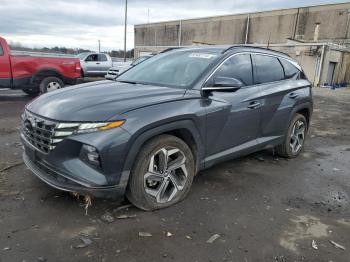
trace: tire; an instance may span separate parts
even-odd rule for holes
[[[34,90],[26,89],[21,90],[28,95],[31,96],[36,96],[40,93],[39,90]]]
[[[195,172],[194,158],[190,148],[185,142],[175,136],[167,135],[161,135],[152,139],[144,144],[137,157],[132,168],[126,192],[126,195],[130,202],[140,209],[149,211],[168,207],[175,204],[184,199],[190,190]],[[169,155],[166,169],[164,167],[162,159],[166,159],[165,152]],[[176,169],[173,161],[177,161],[178,164]],[[152,160],[153,165],[150,164]]]
[[[60,78],[52,76],[48,76],[50,77],[44,77],[46,78],[42,79],[39,85],[40,92],[41,94],[53,91],[64,87],[64,83],[63,82]]]
[[[302,115],[297,113],[293,118],[290,124],[284,139],[284,142],[280,145],[276,147],[277,154],[283,157],[288,158],[294,158],[298,156],[303,149],[308,129],[308,124],[305,117]],[[304,132],[301,132],[303,128]],[[299,135],[295,134],[299,133]]]

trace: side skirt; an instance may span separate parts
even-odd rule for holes
[[[226,150],[209,156],[204,159],[205,164],[205,168],[208,168],[215,164],[232,159],[253,153],[260,150],[273,147],[283,142],[283,136],[271,136],[269,137],[264,137],[256,139]]]

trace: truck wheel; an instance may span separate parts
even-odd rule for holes
[[[22,91],[28,95],[31,96],[37,96],[39,94],[39,90],[24,89]]]
[[[64,83],[63,82],[60,78],[51,76],[47,77],[45,77],[40,83],[39,87],[40,91],[40,93],[45,93],[49,92],[54,91],[56,90],[64,87]]]
[[[190,149],[186,143],[177,137],[169,135],[161,135],[149,141],[143,146],[136,159],[132,168],[126,194],[129,201],[139,208],[147,211],[164,208],[172,205],[184,199],[190,189],[193,179],[195,171],[194,157]]]
[[[308,125],[306,119],[303,115],[299,114],[296,114],[292,120],[289,127],[286,135],[283,144],[280,145],[276,147],[277,153],[279,155],[283,157],[290,158],[294,158],[298,156],[302,150],[303,149],[306,136],[308,129]]]

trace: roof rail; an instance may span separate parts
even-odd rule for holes
[[[235,48],[242,47],[252,48],[264,50],[269,50],[273,52],[279,53],[289,57],[291,56],[283,52],[271,49],[267,47],[266,48],[259,46],[250,45],[240,44],[235,44],[237,45],[233,45],[227,48],[222,51],[222,54],[226,53],[226,52],[231,50]]]
[[[164,53],[170,51],[183,48],[184,47],[172,47],[168,48],[160,52],[160,53]]]

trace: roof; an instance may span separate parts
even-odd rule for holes
[[[189,51],[189,50],[206,52],[215,53],[219,53],[223,54],[230,53],[243,52],[241,51],[250,52],[255,52],[276,55],[290,59],[289,55],[285,54],[285,53],[273,50],[266,48],[254,46],[244,45],[211,45],[209,46],[196,46],[184,47],[176,49],[169,51],[170,52],[176,52]]]

